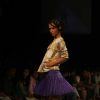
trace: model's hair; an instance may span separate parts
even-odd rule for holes
[[[49,20],[48,24],[51,24],[53,26],[54,23],[55,27],[57,27],[59,31],[61,31],[62,33],[63,29],[63,22],[61,20],[55,19],[51,19],[53,20]]]

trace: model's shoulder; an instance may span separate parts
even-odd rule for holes
[[[63,37],[60,37],[56,39],[57,44],[58,43],[62,41],[64,41]]]

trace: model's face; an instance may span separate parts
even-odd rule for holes
[[[49,25],[49,30],[52,36],[54,36],[54,37],[59,34],[59,31],[57,27],[52,23],[50,24]]]

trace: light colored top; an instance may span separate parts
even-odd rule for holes
[[[61,70],[59,68],[60,64],[56,65],[57,66],[48,67],[44,65],[45,60],[46,61],[49,61],[54,59],[60,57],[68,58],[68,56],[69,58],[68,53],[64,39],[61,37],[57,37],[59,38],[54,39],[50,45],[48,46],[47,51],[45,54],[44,58],[43,58],[42,62],[39,67],[38,72],[46,72],[52,70]]]

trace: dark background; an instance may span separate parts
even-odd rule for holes
[[[3,36],[1,36],[0,45],[0,62],[1,66],[0,67],[1,69],[11,67],[15,67],[19,68],[30,67],[36,70],[41,62],[44,55],[46,51],[47,45],[51,42],[53,38],[49,34],[47,25],[48,19],[56,17],[57,18],[59,18],[63,20],[65,24],[65,28],[63,36],[64,38],[69,51],[69,55],[70,57],[68,62],[64,63],[61,68],[63,70],[75,70],[73,69],[80,70],[86,69],[93,70],[98,70],[100,65],[98,57],[99,57],[99,38],[96,33],[96,31],[94,28],[94,19],[92,19],[92,4],[91,0],[68,0],[70,1],[64,0],[42,0],[37,2],[33,1],[17,1],[3,0],[5,1],[1,1],[1,4],[0,13],[2,21],[1,34],[3,34]]]
[[[65,24],[65,33],[69,33],[80,34],[91,34],[92,15],[93,5],[91,0],[57,0],[38,0],[37,2],[35,1],[16,0],[11,1],[12,0],[2,0],[0,4],[1,4],[0,13],[1,16],[5,17],[5,21],[7,18],[9,19],[15,23],[19,23],[23,25],[26,25],[26,28],[29,23],[37,25],[34,28],[41,27],[41,33],[48,32],[47,23],[50,18],[55,18],[53,17],[59,18],[63,20]],[[26,23],[28,24],[25,24]]]

